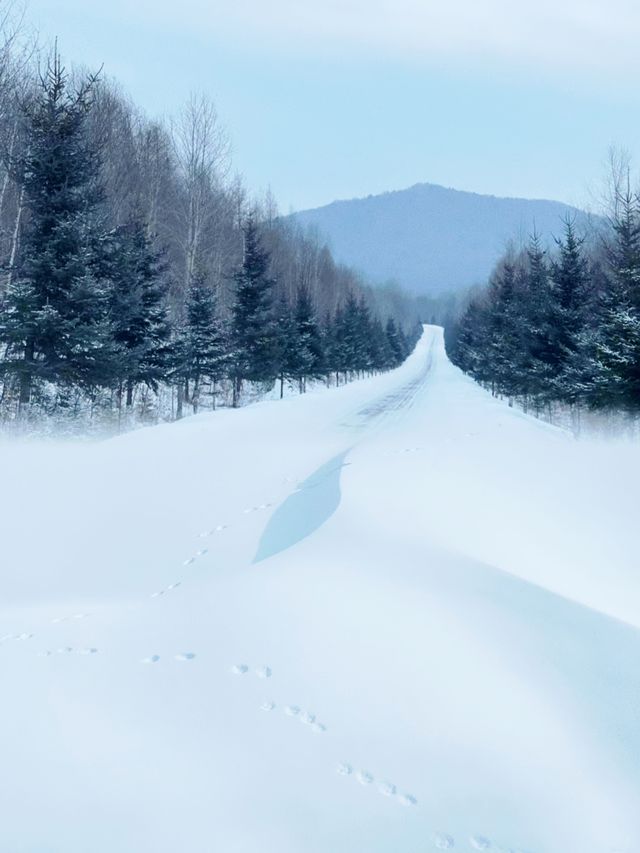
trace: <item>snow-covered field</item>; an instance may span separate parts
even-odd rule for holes
[[[0,852],[5,853],[419,853],[437,849],[581,853],[637,853],[640,849],[640,563],[637,542],[640,454],[636,445],[580,442],[495,401],[447,362],[439,329],[428,326],[413,356],[396,372],[338,389],[211,414],[99,443],[1,443],[0,757]]]

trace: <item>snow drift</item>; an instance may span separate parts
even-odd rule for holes
[[[427,326],[413,356],[395,372],[331,391],[210,414],[95,444],[7,443],[0,445],[3,480],[0,651],[3,679],[0,850],[15,853],[357,853],[391,853],[447,849],[555,853],[632,853],[638,849],[640,778],[640,580],[636,534],[640,455],[634,445],[579,442],[492,399],[447,362],[440,329]]]

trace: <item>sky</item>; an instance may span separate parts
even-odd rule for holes
[[[640,50],[640,4],[635,0],[539,0],[532,4],[508,0],[158,0],[27,0],[27,17],[45,42],[57,37],[64,59],[106,69],[149,115],[175,115],[192,92],[204,92],[213,99],[232,140],[235,166],[255,193],[271,188],[284,212],[428,182],[495,195],[554,199],[591,207],[612,144],[640,155]]]

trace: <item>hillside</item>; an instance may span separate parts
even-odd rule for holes
[[[460,290],[485,280],[508,241],[525,239],[534,228],[546,239],[559,232],[565,215],[576,216],[579,223],[586,220],[586,213],[556,201],[501,198],[460,191],[430,184],[417,184],[410,188],[365,198],[334,202],[326,206],[292,214],[302,224],[314,226],[328,239],[335,255],[340,261],[356,267],[375,283],[392,279],[417,293],[431,295],[450,290]]]

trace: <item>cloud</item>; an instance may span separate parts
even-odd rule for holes
[[[521,0],[378,0],[194,0],[164,2],[160,0],[138,0],[138,14],[150,15],[171,27],[191,30],[212,37],[225,37],[287,52],[321,54],[332,49],[351,49],[385,57],[392,56],[415,61],[451,61],[466,64],[483,61],[538,67],[542,71],[591,72],[620,75],[640,67],[640,4],[635,0],[542,0],[527,4]]]

